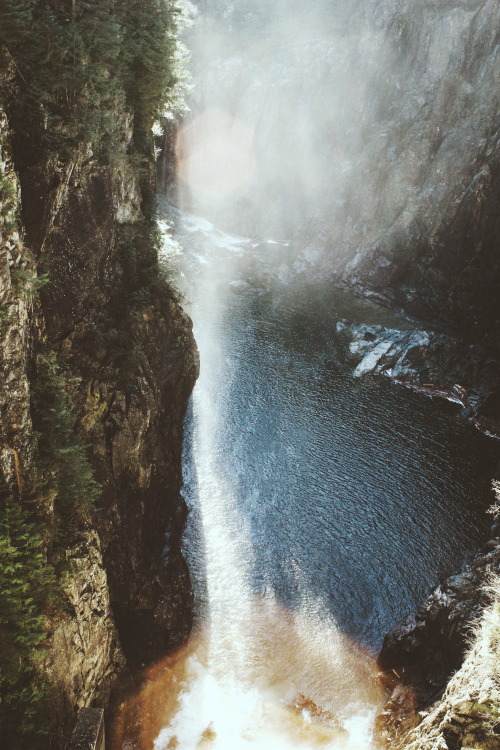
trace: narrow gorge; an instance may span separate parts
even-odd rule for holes
[[[499,247],[500,7],[497,0],[274,0],[1,0],[0,5],[1,450],[0,549],[0,729],[9,750],[67,750],[80,707],[105,708],[107,750],[330,748],[334,750],[495,750],[499,747],[500,676],[498,667],[500,528],[496,495],[500,454]]]

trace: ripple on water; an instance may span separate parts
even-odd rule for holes
[[[353,379],[346,345],[334,324],[342,317],[356,322],[369,311],[383,322],[391,316],[329,290],[323,295],[318,287],[295,293],[242,297],[223,294],[208,273],[197,275],[198,288],[191,312],[201,356],[201,375],[193,395],[185,445],[185,495],[190,511],[184,544],[195,591],[199,629],[185,648],[145,673],[142,689],[121,706],[114,728],[114,750],[202,750],[284,749],[321,747],[336,750],[371,749],[373,720],[382,698],[373,655],[386,631],[420,602],[441,576],[456,570],[479,545],[487,523],[484,511],[491,501],[490,476],[498,459],[499,447],[461,420],[454,405],[397,387],[380,378]],[[207,242],[214,227],[202,225]],[[194,223],[189,232],[202,231]]]

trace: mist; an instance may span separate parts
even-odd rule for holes
[[[489,96],[484,80],[498,81],[494,55],[485,56],[485,45],[495,46],[495,32],[474,47],[473,2],[379,2],[372,0],[302,3],[295,0],[225,2],[208,0],[197,3],[198,17],[186,41],[192,52],[193,89],[189,99],[189,111],[177,139],[179,206],[210,219],[223,229],[252,236],[291,240],[318,253],[320,267],[330,272],[341,268],[358,253],[381,241],[388,246],[388,256],[411,235],[413,223],[425,223],[429,230],[463,188],[454,175],[476,158],[495,124],[496,98]]]
[[[278,2],[199,0],[185,43],[191,53],[192,88],[175,139],[176,180],[159,206],[166,256],[186,300],[200,354],[200,376],[193,395],[185,445],[184,496],[189,511],[183,547],[193,583],[198,640],[168,666],[170,704],[161,707],[142,745],[167,748],[321,747],[372,750],[379,745],[375,722],[385,691],[377,675],[375,651],[390,626],[414,607],[442,566],[463,555],[463,540],[473,532],[450,534],[459,544],[435,542],[436,509],[445,494],[438,492],[428,517],[416,533],[406,517],[413,501],[419,521],[444,472],[426,483],[436,443],[447,457],[450,435],[433,443],[426,460],[417,425],[422,404],[393,401],[388,391],[373,390],[364,398],[346,360],[346,344],[335,336],[353,316],[367,313],[333,292],[330,277],[348,272],[370,251],[378,247],[382,281],[395,253],[414,239],[416,224],[430,235],[461,189],[462,165],[476,159],[491,132],[495,105],[486,88],[473,83],[485,76],[495,79],[494,58],[484,52],[496,43],[494,32],[474,48],[474,2],[282,0]],[[431,432],[432,417],[422,413],[423,436]],[[326,285],[307,286],[308,279],[329,278]],[[456,509],[456,492],[442,510]],[[151,678],[161,693],[161,675]],[[375,438],[372,456],[368,448],[370,434]],[[384,425],[389,426],[384,454]]]

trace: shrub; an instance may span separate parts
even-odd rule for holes
[[[43,615],[55,595],[55,572],[45,559],[43,541],[28,512],[3,487],[5,500],[0,510],[0,683],[2,698],[0,705],[0,725],[4,739],[14,736],[17,748],[35,748],[42,744],[48,728],[46,705],[46,684],[37,669],[37,662],[43,654],[43,644],[46,636]]]

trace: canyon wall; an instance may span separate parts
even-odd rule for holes
[[[185,512],[179,496],[182,419],[198,366],[190,325],[159,267],[152,223],[153,157],[149,123],[134,82],[141,82],[145,92],[155,64],[139,54],[125,77],[126,96],[107,85],[119,56],[102,63],[92,81],[108,119],[96,132],[85,130],[68,157],[69,119],[80,85],[58,73],[52,101],[38,101],[30,84],[38,72],[12,34],[1,45],[0,115],[2,383],[0,387],[2,508],[8,521],[4,541],[29,522],[38,552],[49,564],[35,569],[44,592],[51,575],[58,579],[58,595],[44,610],[49,647],[43,655],[50,704],[58,720],[52,743],[63,743],[79,705],[105,701],[115,677],[126,661],[137,665],[180,643],[190,629],[191,589],[178,542]],[[190,33],[197,79],[189,125],[210,106],[211,113],[186,135],[217,129],[213,156],[220,161],[222,135],[232,171],[231,195],[209,193],[193,179],[181,182],[182,202],[233,230],[294,241],[285,265],[291,274],[325,276],[404,310],[475,349],[468,365],[472,380],[498,359],[499,219],[498,93],[500,8],[496,0],[372,2],[276,2],[219,2],[197,3],[209,15]],[[500,400],[494,381],[483,401],[486,416],[496,418]],[[37,686],[39,670],[16,679],[15,655],[8,665],[17,688]],[[117,145],[111,158],[100,155],[100,143],[112,133]],[[15,736],[16,711],[2,717],[3,732]],[[95,103],[88,93],[77,113],[91,112]],[[18,639],[36,639],[34,619]],[[64,13],[59,31],[67,28],[71,17]],[[48,3],[56,16],[64,3]]]
[[[158,262],[152,202],[155,189],[152,133],[142,146],[132,108],[115,93],[108,127],[114,127],[117,160],[99,158],[98,136],[84,138],[66,155],[64,110],[57,95],[47,108],[30,98],[31,69],[15,58],[10,45],[1,47],[0,95],[1,263],[1,475],[2,563],[7,586],[14,586],[11,565],[18,561],[18,587],[0,621],[0,631],[7,644],[1,669],[2,697],[0,724],[9,747],[63,747],[81,706],[105,705],[115,678],[125,666],[144,664],[183,642],[191,628],[191,585],[179,545],[186,510],[180,497],[183,418],[199,365],[190,323]],[[54,101],[62,122],[51,131],[52,122]],[[33,568],[24,556],[26,545],[32,545]],[[16,667],[16,652],[23,653],[23,667]],[[14,629],[19,606],[19,633]],[[7,664],[7,647],[14,653]]]
[[[191,120],[212,128],[214,112],[218,133],[230,144],[232,165],[238,157],[254,159],[251,173],[241,177],[229,195],[210,193],[194,179],[181,182],[185,202],[241,233],[296,241],[288,263],[293,272],[332,276],[360,290],[376,293],[381,300],[471,340],[497,348],[498,330],[499,150],[499,43],[500,9],[496,0],[469,0],[382,2],[319,2],[307,7],[292,0],[272,4],[229,1],[198,3],[203,15],[190,37],[196,86],[191,99]],[[216,139],[204,136],[208,154]],[[185,136],[198,146],[195,129]]]

